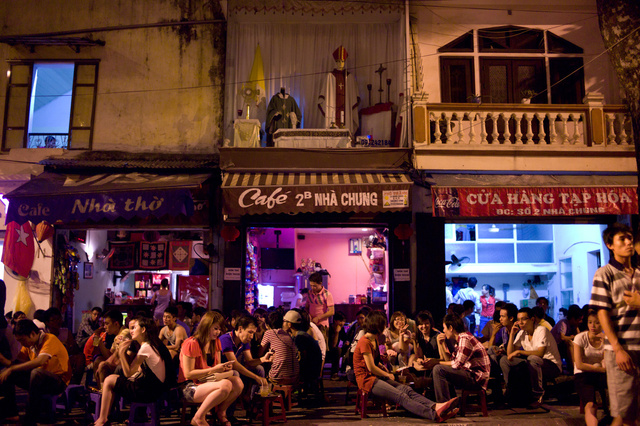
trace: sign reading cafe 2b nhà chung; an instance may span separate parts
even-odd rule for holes
[[[433,187],[432,191],[434,203],[433,215],[437,217],[480,217],[503,216],[568,216],[614,214],[634,214],[638,212],[638,198],[636,189],[632,187],[544,187],[540,188],[520,187],[463,187],[459,188],[447,187]]]

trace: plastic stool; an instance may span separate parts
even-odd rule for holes
[[[194,402],[190,402],[182,399],[181,403],[182,403],[180,411],[181,415],[180,422],[180,426],[183,426],[191,424],[186,420],[186,412],[189,407],[195,408],[197,409],[200,405],[202,403]]]
[[[291,385],[285,385],[273,384],[272,388],[273,392],[282,392],[286,403],[286,409],[287,411],[291,411],[292,407],[292,400],[293,386]]]
[[[257,394],[253,397],[257,400],[261,400],[262,404],[262,426],[268,426],[273,421],[279,421],[286,422],[286,412],[284,400],[283,395],[279,394],[274,394],[264,397]],[[271,411],[273,408],[274,402],[278,403],[280,407],[281,413],[277,415],[271,415]]]
[[[129,426],[159,426],[160,424],[158,415],[160,408],[160,401],[156,401],[154,402],[148,403],[132,402],[130,405],[130,411],[129,418],[128,422]],[[144,408],[145,413],[149,415],[149,422],[139,423],[141,422],[135,422],[135,416],[137,408]]]
[[[372,407],[368,408],[369,393],[359,388],[357,394],[357,399],[355,409],[355,415],[360,414],[361,418],[367,418],[369,414],[378,414],[382,413],[383,417],[387,417],[386,403],[387,402],[383,400],[372,395]]]
[[[476,411],[481,411],[483,417],[487,417],[489,415],[488,412],[486,398],[486,391],[483,389],[478,389],[474,390],[463,390],[460,411],[460,416],[465,416],[467,409],[472,409]],[[478,399],[478,404],[467,404],[467,398],[471,395],[477,395]]]

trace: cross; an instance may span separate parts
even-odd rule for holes
[[[338,85],[339,90],[342,91],[344,88],[344,84],[340,83]]]

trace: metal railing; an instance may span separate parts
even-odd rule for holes
[[[29,133],[28,137],[27,148],[68,148],[69,137],[69,133]]]

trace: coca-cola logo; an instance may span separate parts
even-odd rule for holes
[[[435,206],[438,208],[445,208],[449,209],[458,208],[460,207],[460,202],[458,197],[451,196],[441,197],[441,196],[436,198],[435,202]]]

